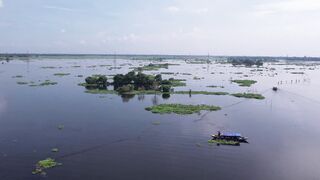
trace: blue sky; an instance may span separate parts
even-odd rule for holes
[[[187,54],[238,55],[320,56],[320,0],[161,0],[155,1],[143,0],[16,0],[0,0],[0,52],[35,53],[103,53],[156,54]]]

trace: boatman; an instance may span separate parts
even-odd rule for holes
[[[221,133],[222,132],[218,131],[218,136],[217,134],[218,138],[220,138]]]

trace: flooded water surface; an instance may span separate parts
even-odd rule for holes
[[[125,179],[194,180],[220,179],[229,180],[238,179],[275,180],[320,180],[320,142],[318,138],[320,134],[320,66],[315,62],[289,62],[281,61],[264,63],[263,67],[235,67],[230,64],[213,60],[209,62],[187,61],[183,59],[147,60],[132,57],[112,58],[98,57],[61,57],[57,58],[39,57],[26,60],[15,59],[8,62],[3,61],[0,65],[0,180],[73,179],[83,180],[92,179],[104,179],[121,180]],[[96,74],[105,74],[111,83],[113,75],[127,72],[151,63],[170,63],[167,68],[142,72],[148,74],[162,74],[163,79],[173,78],[185,80],[186,86],[174,87],[174,91],[201,91],[239,93],[247,92],[261,94],[265,99],[250,99],[238,98],[230,95],[172,94],[168,98],[158,94],[148,94],[122,97],[116,94],[94,94],[86,93],[86,88],[77,84],[85,82],[85,77]],[[190,115],[166,114],[155,114],[145,110],[146,107],[168,103],[191,104],[202,104],[220,106],[222,110],[209,112],[204,111]],[[249,143],[233,146],[209,144],[208,140],[218,131],[227,132],[238,132],[247,137]],[[37,162],[51,157],[63,165],[45,170],[46,174],[32,174]],[[238,79],[248,79],[258,81],[250,87],[244,87],[231,81]],[[279,87],[278,92],[271,89],[275,86]],[[51,82],[51,85],[40,85],[45,82]],[[56,147],[59,152],[52,152]]]

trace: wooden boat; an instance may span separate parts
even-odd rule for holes
[[[220,134],[216,135],[212,135],[212,140],[215,141],[227,141],[225,142],[231,141],[228,143],[232,142],[235,142],[235,144],[242,143],[248,143],[247,140],[248,138],[243,136],[239,133],[222,133],[219,135]]]

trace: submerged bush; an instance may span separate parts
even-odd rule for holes
[[[94,76],[90,76],[85,79],[86,83],[89,84],[103,85],[107,85],[107,77],[104,75],[92,75]]]
[[[126,85],[124,85],[118,88],[117,91],[121,94],[130,92],[134,91],[134,86],[130,84]]]
[[[161,91],[164,93],[169,93],[171,90],[171,86],[169,85],[162,85],[161,87]]]
[[[122,74],[118,74],[113,77],[113,84],[116,90],[117,89],[125,85],[129,85],[130,84],[134,86],[134,89],[139,90],[137,89],[146,90],[154,90],[159,88],[160,83],[162,80],[162,78],[160,74],[155,76],[151,75],[148,75],[140,72],[136,73],[133,71],[130,72],[124,75]]]

